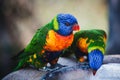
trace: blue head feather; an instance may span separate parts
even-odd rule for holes
[[[69,14],[58,14],[57,16],[58,26],[59,24],[59,29],[56,31],[60,34],[66,36],[72,33],[73,31],[72,26],[73,28],[73,25],[77,24],[77,21],[75,17]]]
[[[96,70],[98,70],[101,66],[103,62],[103,57],[104,59],[103,53],[99,50],[98,49],[96,50],[91,51],[88,55],[89,60],[89,64],[91,68],[91,69]]]

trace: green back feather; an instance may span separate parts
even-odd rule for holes
[[[90,52],[92,50],[89,50],[90,49],[94,49],[97,45],[97,47],[102,48],[103,48],[104,51],[105,49],[105,42],[103,40],[104,35],[106,38],[106,34],[105,31],[96,29],[92,29],[94,30],[82,30],[76,33],[75,32],[74,39],[74,40],[72,44],[71,49],[76,50],[76,47],[75,46],[77,45],[77,41],[81,38],[88,38],[86,42],[89,43],[90,43],[88,47],[88,49]],[[95,42],[90,41],[92,40]],[[103,51],[102,51],[103,53],[105,52]],[[94,47],[94,48],[93,48],[93,47]]]
[[[30,43],[28,44],[23,53],[20,53],[22,54],[18,57],[20,58],[24,58],[28,56],[33,55],[35,53],[40,53],[42,51],[46,41],[46,36],[48,32],[49,31],[53,29],[53,19],[51,22],[37,30],[37,31],[33,37]]]

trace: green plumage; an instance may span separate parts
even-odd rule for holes
[[[34,65],[37,69],[38,68],[42,67],[46,65],[46,63],[44,63],[44,61],[37,59],[38,58],[40,57],[38,56],[43,56],[43,55],[38,53],[42,52],[44,46],[46,41],[46,36],[49,30],[53,29],[53,19],[51,22],[37,30],[37,31],[33,37],[31,41],[23,51],[21,52],[16,56],[15,57],[19,62],[19,63],[15,69],[16,70],[24,66],[30,65]],[[31,62],[29,61],[31,58],[32,61]],[[34,54],[36,57],[36,58],[34,58]]]
[[[37,31],[31,41],[25,49],[25,52],[31,52],[33,54],[34,53],[38,53],[42,51],[43,49],[44,44],[45,46],[46,36],[49,30],[50,31],[52,29],[53,29],[52,25],[53,27],[53,23],[51,21],[50,23],[44,26],[37,30]],[[23,56],[31,55],[29,54],[31,53],[27,54],[23,54]],[[22,55],[21,54],[21,56],[22,56]]]
[[[106,43],[106,34],[104,30],[94,29],[91,30],[80,30],[80,31],[75,33],[74,35],[74,39],[72,44],[68,49],[64,50],[64,54],[65,56],[69,56],[68,53],[72,54],[76,54],[78,53],[79,54],[79,52],[83,54],[81,54],[82,57],[85,53],[85,55],[89,52],[95,49],[101,49],[99,50],[103,52],[104,55]],[[89,45],[86,47],[87,52],[85,52],[81,49],[78,48],[78,43],[80,40],[81,39],[87,39],[85,42],[85,43],[81,41],[81,46],[83,46],[87,44]],[[77,56],[79,55],[77,55],[75,55]]]
[[[94,29],[92,30],[82,30],[76,33],[75,32],[74,38],[73,45],[72,43],[72,48],[75,49],[75,47],[74,47],[77,43],[77,41],[81,38],[87,38],[86,44],[89,44],[87,48],[89,49],[89,48],[98,46],[103,48],[104,50],[105,48],[105,43],[104,38],[106,38],[106,34],[105,31],[101,30]]]

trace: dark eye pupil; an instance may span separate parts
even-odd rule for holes
[[[67,26],[71,25],[67,22],[64,24]]]

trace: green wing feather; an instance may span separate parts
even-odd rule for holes
[[[90,30],[82,30],[76,33],[75,32],[74,40],[72,46],[73,49],[75,50],[76,47],[74,47],[76,44],[78,40],[78,39],[83,38],[88,38],[86,42],[86,43],[90,43],[88,47],[88,49],[92,47],[96,47],[97,46],[102,48],[105,49],[105,45],[104,38],[106,38],[106,34],[104,30],[94,29]],[[90,41],[92,40],[95,42]],[[104,51],[103,50],[103,52],[104,52]]]
[[[19,58],[24,58],[28,56],[35,54],[33,53],[38,53],[42,51],[46,41],[46,36],[49,30],[53,29],[53,21],[51,22],[37,30],[37,31],[33,37],[31,41],[24,50],[24,52],[20,54]]]
[[[14,70],[17,70],[24,66],[27,66],[28,65],[27,61],[29,58],[29,57],[34,55],[35,53],[37,56],[39,52],[40,53],[42,51],[44,46],[45,46],[46,38],[48,31],[51,31],[49,30],[53,29],[53,19],[51,22],[37,30],[37,31],[30,42],[25,49],[20,52],[20,53],[13,57],[13,59],[17,59],[19,62],[17,66]],[[39,67],[44,65],[44,62],[43,64],[39,64]],[[35,64],[34,61],[30,64]],[[43,56],[41,55],[39,55],[39,56]],[[40,61],[39,61],[39,62],[43,63]],[[33,59],[36,60],[38,59]],[[36,67],[38,66],[37,64]]]
[[[88,42],[91,38],[92,39],[96,40],[97,39],[101,36],[103,36],[107,34],[102,30],[92,29],[94,30],[82,30],[76,33],[75,33],[74,37],[75,35],[74,40],[75,41],[80,38],[88,38]]]

